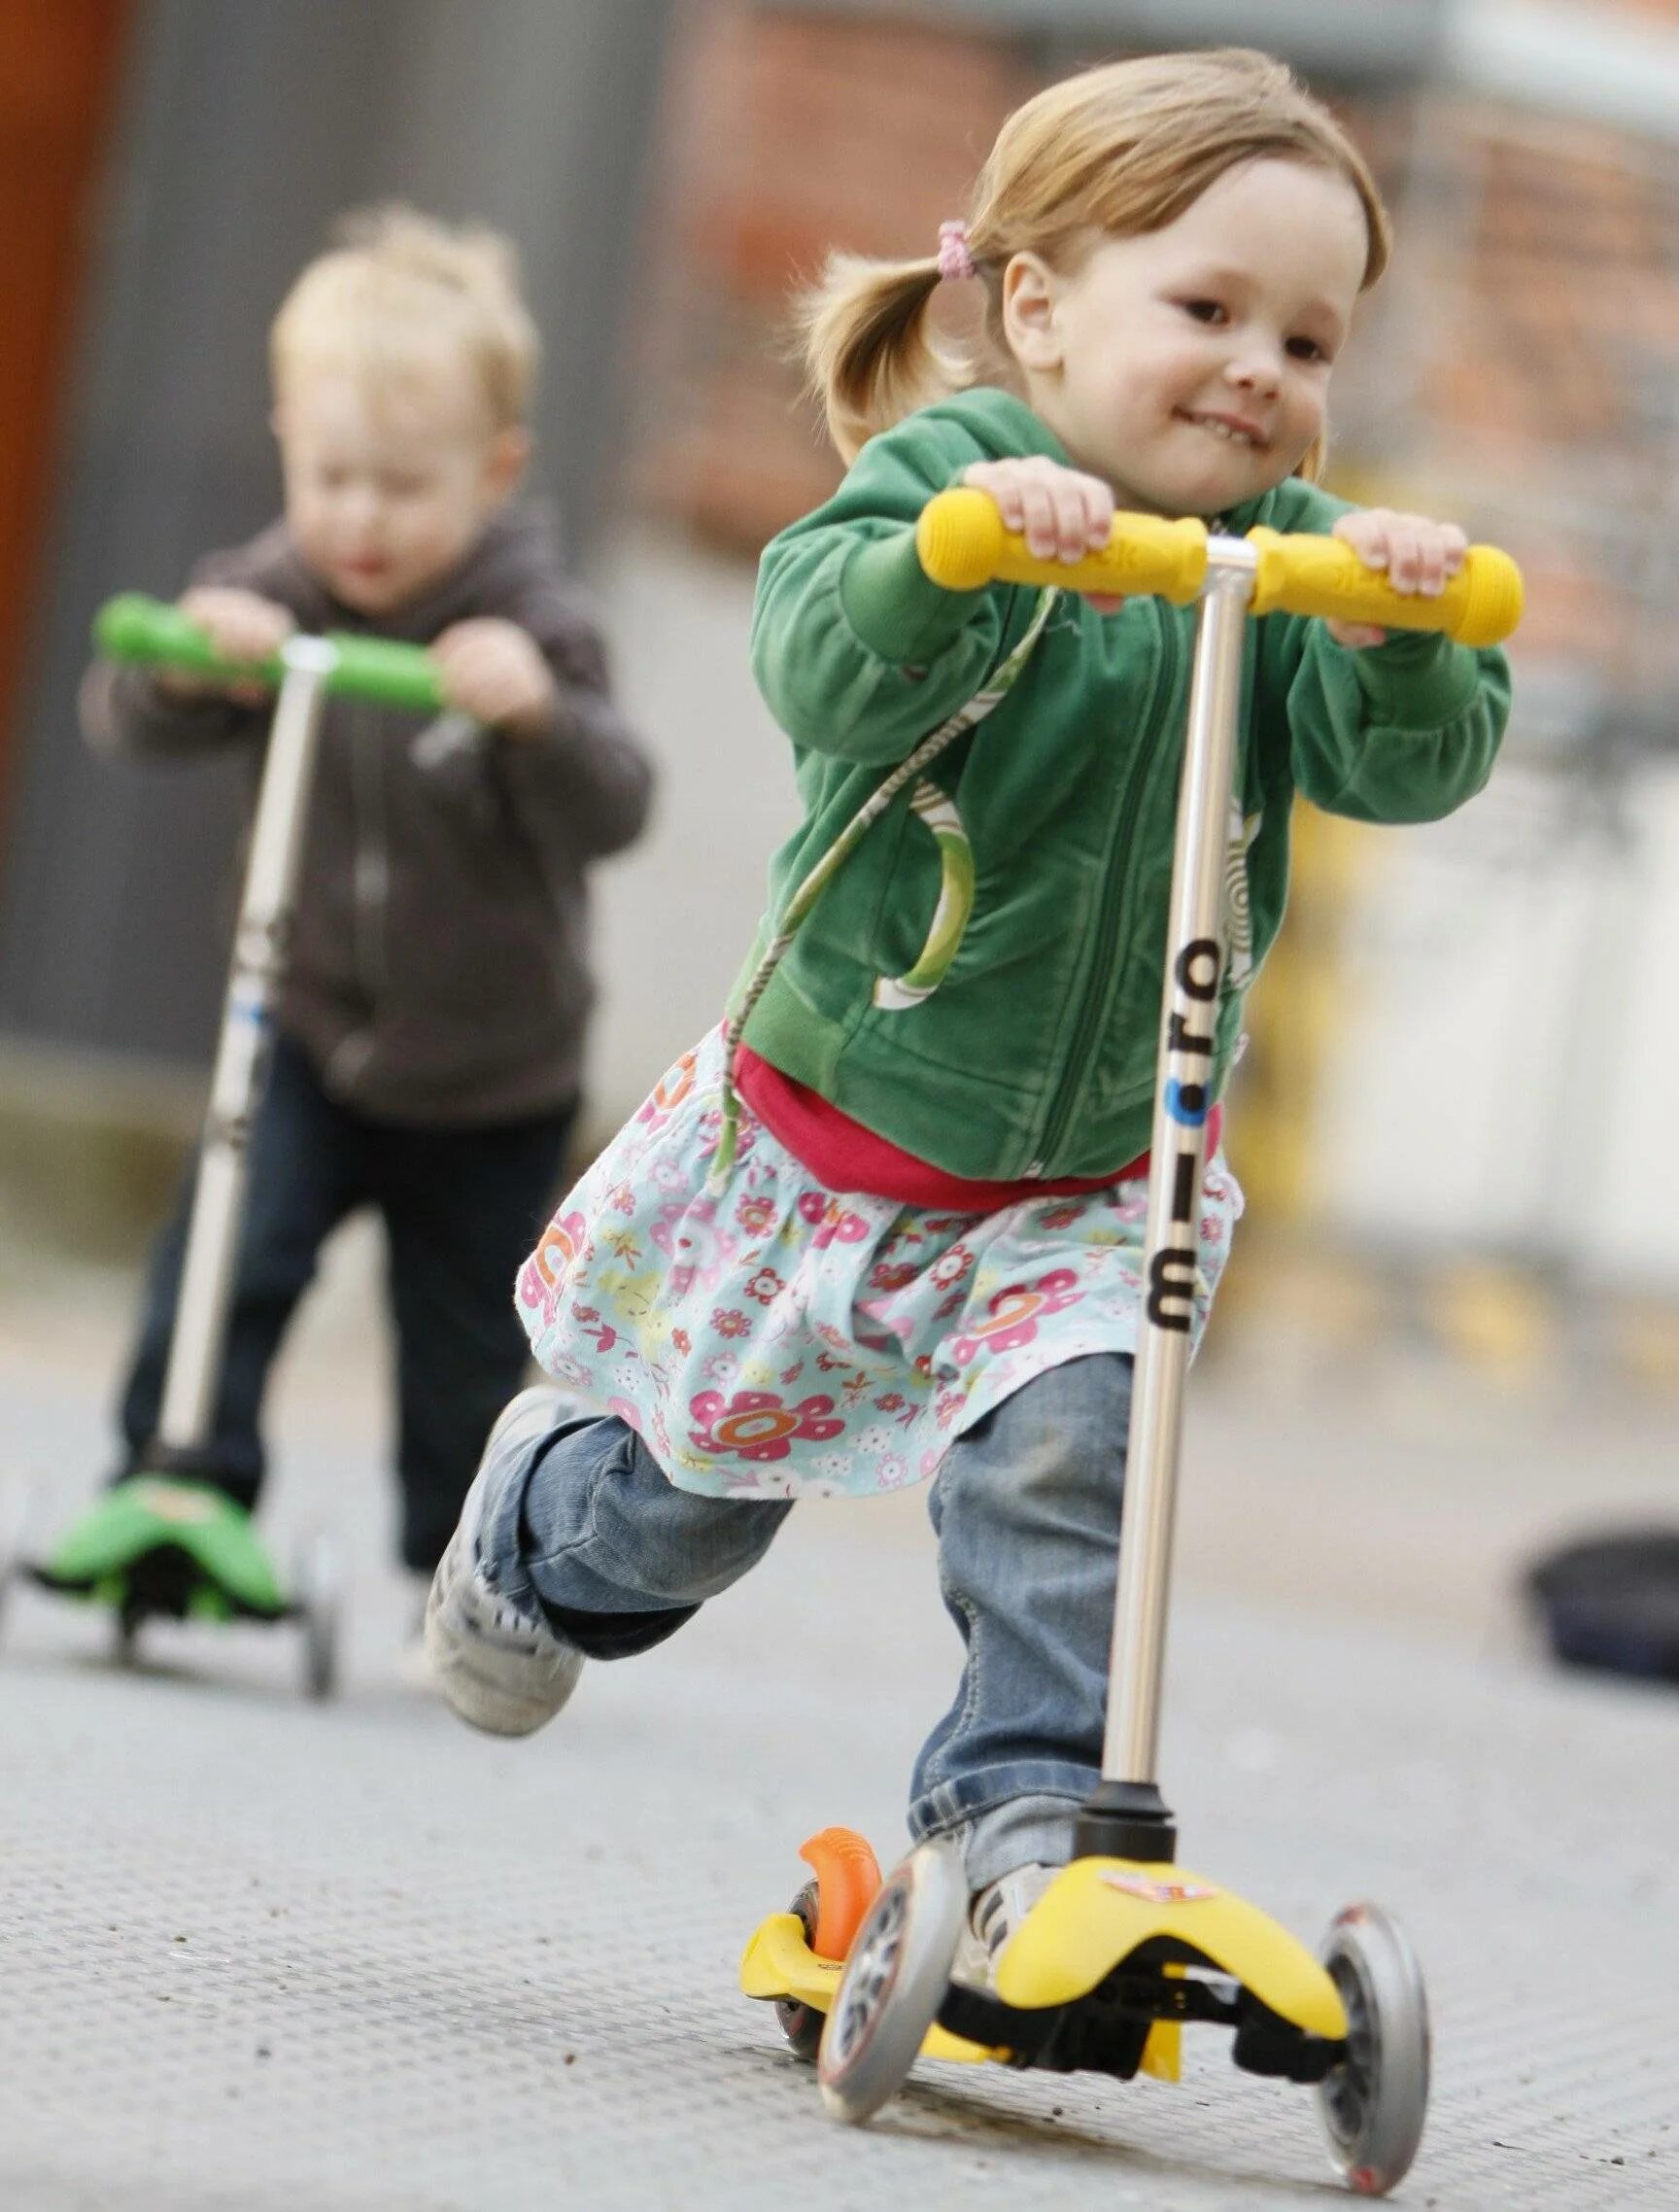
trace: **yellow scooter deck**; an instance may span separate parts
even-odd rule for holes
[[[1345,2009],[1331,1977],[1300,1942],[1258,1909],[1176,1864],[1091,1857],[1076,1861],[1061,1872],[1006,1947],[995,1971],[995,1994],[1010,2005],[1032,2010],[1070,2003],[1088,1994],[1144,1945],[1165,1937],[1182,1944],[1301,2031],[1338,2042],[1348,2033]],[[811,1952],[796,1914],[771,1915],[753,1935],[742,1960],[739,1986],[749,1997],[794,2001],[827,2013],[843,1967]],[[1178,2078],[1179,2023],[1160,2022],[1150,2031],[1142,2068],[1162,2078]],[[935,2023],[922,2046],[922,2056],[970,2062],[1011,2056],[955,2037]]]

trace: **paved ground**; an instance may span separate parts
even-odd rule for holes
[[[1192,2032],[1180,2089],[929,2068],[867,2133],[833,2129],[768,2013],[734,1993],[735,1959],[751,1924],[798,1885],[801,1837],[841,1819],[896,1849],[902,1778],[954,1664],[916,1502],[805,1510],[759,1574],[657,1654],[591,1676],[554,1732],[527,1745],[477,1740],[396,1673],[413,1595],[379,1566],[386,1503],[373,1478],[382,1427],[363,1254],[343,1254],[281,1386],[279,1536],[330,1516],[355,1566],[357,1607],[346,1696],[323,1711],[294,1697],[295,1654],[284,1634],[159,1637],[145,1673],[113,1670],[98,1621],[23,1592],[9,1610],[0,1675],[0,2206],[15,2212],[524,2212],[525,2207],[872,2207],[897,2201],[1195,2211],[1333,2203],[1308,2093],[1237,2077],[1219,2035]],[[1437,2020],[1436,2095],[1424,2150],[1399,2202],[1465,2212],[1678,2203],[1679,1700],[1549,1677],[1523,1655],[1503,1595],[1513,1563],[1552,1530],[1623,1504],[1679,1511],[1672,1403],[1593,1401],[1573,1383],[1511,1400],[1415,1362],[1321,1365],[1281,1337],[1201,1376],[1189,1460],[1166,1758],[1186,1857],[1313,1935],[1350,1896],[1378,1895],[1406,1919],[1425,1959]],[[54,1526],[93,1480],[127,1285],[32,1273],[0,1276],[0,1381],[12,1465],[49,1479]]]

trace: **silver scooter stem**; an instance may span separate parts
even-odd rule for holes
[[[210,1440],[246,1194],[250,1129],[266,1070],[272,1002],[284,970],[326,679],[336,663],[334,649],[320,639],[294,638],[281,651],[286,672],[277,700],[252,836],[223,1015],[212,1080],[156,1438],[165,1451],[192,1453]]]
[[[1182,1384],[1188,1362],[1213,1047],[1226,953],[1223,938],[1224,867],[1247,610],[1253,590],[1255,555],[1246,540],[1213,537],[1198,621],[1177,828],[1151,1148],[1143,1304],[1139,1319],[1124,1492],[1123,1524],[1102,1769],[1103,1781],[1154,1784],[1182,1418]]]

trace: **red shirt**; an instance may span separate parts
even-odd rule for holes
[[[847,1116],[808,1087],[794,1081],[743,1045],[737,1048],[735,1073],[737,1091],[760,1121],[830,1192],[866,1193],[901,1203],[951,1212],[985,1213],[1037,1197],[1086,1194],[1148,1172],[1148,1152],[1105,1176],[994,1181],[958,1177],[912,1156]],[[1215,1104],[1208,1118],[1207,1153],[1210,1158],[1219,1142],[1222,1108]]]

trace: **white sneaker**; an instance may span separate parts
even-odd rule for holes
[[[411,1633],[404,1641],[395,1659],[395,1675],[405,1687],[434,1695],[441,1695],[441,1684],[427,1646],[425,1631],[425,1597],[421,1598],[419,1610]],[[430,1578],[427,1577],[426,1591],[428,1596]]]
[[[1063,1869],[1033,1861],[1012,1870],[981,1888],[972,1899],[968,1923],[957,1963],[958,1974],[965,1964],[971,1970],[960,1978],[991,1985],[1006,1945]]]
[[[431,1695],[442,1695],[442,1685],[428,1652],[423,1628],[404,1642],[396,1656],[394,1670],[397,1678],[405,1688]]]
[[[569,1698],[584,1665],[584,1655],[543,1621],[518,1609],[495,1590],[484,1573],[478,1553],[477,1533],[503,1468],[516,1462],[519,1445],[531,1445],[581,1408],[573,1398],[551,1385],[528,1387],[508,1404],[492,1430],[457,1527],[432,1580],[426,1607],[423,1642],[438,1686],[462,1718],[487,1732],[513,1737],[531,1733],[555,1715]]]

